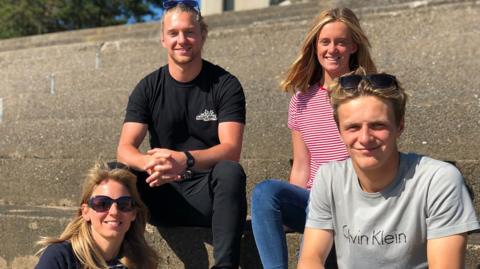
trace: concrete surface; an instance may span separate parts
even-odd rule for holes
[[[295,57],[310,21],[321,8],[330,5],[352,5],[359,16],[373,46],[372,52],[379,69],[396,75],[410,94],[405,131],[400,142],[402,150],[419,152],[441,159],[455,161],[478,197],[480,189],[480,83],[475,79],[480,68],[478,45],[480,41],[480,6],[478,1],[376,1],[330,1],[314,2],[206,17],[211,29],[204,51],[205,58],[225,68],[237,76],[243,84],[247,100],[247,123],[241,162],[248,174],[247,197],[256,184],[266,178],[287,179],[291,154],[289,131],[287,127],[287,109],[290,95],[280,91],[278,86],[284,72]],[[74,211],[84,174],[97,158],[113,159],[129,93],[141,78],[166,62],[165,52],[160,47],[157,24],[149,23],[51,34],[0,41],[0,97],[3,101],[2,120],[0,124],[0,226],[0,269],[32,268],[35,261],[35,242],[42,236],[59,234]],[[181,228],[161,230],[149,225],[148,238],[162,256],[162,268],[206,268],[212,261],[209,229],[200,228]],[[242,268],[261,268],[251,233],[246,231],[243,241]],[[480,263],[480,239],[472,235],[467,258],[468,268],[476,268]],[[294,268],[300,239],[299,234],[289,234],[290,266]],[[53,73],[55,77],[55,93],[51,94],[49,77]],[[100,56],[100,67],[95,67],[97,51]],[[475,206],[480,213],[480,199],[476,197]]]

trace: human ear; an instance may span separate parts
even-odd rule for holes
[[[135,221],[137,215],[137,211],[136,208],[133,212],[133,216],[132,217],[131,222]]]
[[[161,43],[164,48],[166,48],[164,36],[163,30],[160,37],[160,39]]]
[[[404,121],[404,119],[401,119],[399,124],[397,128],[397,137],[401,137],[399,136],[403,133],[405,124]]]
[[[88,215],[89,209],[87,205],[86,204],[82,204],[81,206],[82,216],[85,221],[88,222],[90,221],[90,216]]]
[[[357,52],[358,50],[358,46],[354,41],[352,44],[352,49],[350,54],[353,54]]]

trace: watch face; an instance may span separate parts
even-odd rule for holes
[[[182,175],[182,179],[184,180],[193,178],[192,177],[192,171],[187,169]]]

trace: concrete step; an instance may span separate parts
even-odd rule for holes
[[[439,93],[434,97],[446,102],[451,99],[450,93],[458,93],[456,98],[479,98],[478,90],[473,81],[468,79],[476,68],[479,53],[475,46],[477,33],[474,27],[479,12],[478,6],[467,3],[461,6],[443,5],[431,9],[399,10],[389,13],[367,14],[361,19],[373,45],[373,54],[379,64],[379,69],[396,74],[412,94],[428,102],[432,94]],[[165,53],[159,47],[158,39],[112,41],[105,45],[102,54],[102,70],[87,72],[94,69],[95,45],[72,45],[33,49],[42,55],[50,49],[55,57],[44,56],[24,61],[20,64],[8,63],[5,71],[7,75],[0,88],[4,91],[21,91],[29,89],[34,92],[39,92],[39,85],[45,93],[49,91],[48,75],[55,72],[58,90],[76,90],[83,87],[101,89],[106,85],[131,88],[142,76],[165,62]],[[218,31],[223,34],[211,35],[206,45],[205,54],[207,58],[227,68],[239,77],[247,89],[257,90],[257,84],[249,85],[250,81],[266,81],[263,87],[277,89],[281,74],[293,60],[309,20],[299,23],[292,23],[278,26],[270,24],[265,27],[250,27],[237,32]],[[397,46],[396,36],[404,36],[413,32],[413,37],[402,40],[402,46]],[[446,13],[461,16],[463,20],[452,22],[447,19]],[[460,62],[464,68],[449,69],[451,61]],[[395,28],[386,28],[382,25],[391,25],[399,22],[405,27]],[[464,81],[461,92],[449,90],[458,87],[457,81]],[[412,59],[422,59],[423,65],[410,65]],[[418,47],[419,38],[432,45]],[[264,64],[275,58],[275,65]],[[28,74],[19,72],[28,68]],[[457,39],[466,41],[458,45]],[[418,24],[426,27],[417,28]],[[444,30],[435,31],[436,27]]]
[[[0,159],[0,178],[16,180],[0,180],[0,204],[8,205],[67,206],[74,206],[78,200],[78,187],[83,182],[86,171],[92,166],[94,162],[92,157],[88,159],[34,159],[30,158],[16,159]],[[289,163],[290,157],[283,158],[242,159],[241,163],[247,173],[247,200],[250,205],[251,193],[256,184],[266,179],[273,178],[287,180],[290,168]],[[466,181],[471,187],[475,194],[474,204],[478,215],[480,215],[480,182],[479,178],[480,172],[480,160],[454,160],[464,176]],[[104,154],[104,159],[108,160],[115,158]]]
[[[474,103],[464,104],[457,104],[452,103],[419,106],[415,105],[407,107],[405,131],[400,140],[402,150],[409,151],[413,151],[443,159],[478,159],[478,152],[480,152],[480,138],[476,135],[480,129],[480,122],[478,116],[480,113],[480,106]]]
[[[31,158],[13,159],[0,159],[0,178],[5,179],[16,179],[14,180],[0,180],[0,205],[74,206],[80,198],[78,197],[79,187],[83,181],[87,171],[94,163],[93,157],[86,159],[37,159]],[[256,184],[265,179],[272,178],[286,179],[289,172],[289,166],[288,159],[283,160],[279,159],[242,159],[241,163],[245,170],[247,175],[247,195],[248,201],[250,201],[251,193]],[[103,155],[103,159],[108,160],[114,159],[114,156]]]
[[[25,207],[0,205],[0,227],[2,231],[0,238],[4,242],[0,246],[0,269],[10,269],[33,268],[38,259],[34,254],[39,248],[35,243],[42,236],[58,236],[72,217],[76,214],[74,207]],[[166,228],[147,225],[146,238],[160,256],[160,264],[159,269],[198,268],[207,268],[213,265],[212,241],[210,229],[198,227],[182,227]],[[242,239],[241,260],[241,267],[250,269],[262,268],[259,259],[251,231],[247,228]],[[295,260],[295,255],[298,251],[300,236],[292,234],[287,237],[292,250],[292,264]]]
[[[18,157],[20,158],[27,157],[43,159],[82,158],[90,158],[101,155],[114,156],[123,119],[123,116],[119,115],[116,117],[98,117],[82,119],[72,119],[64,120],[52,118],[54,119],[30,121],[19,121],[11,123],[8,127],[0,127],[0,133],[3,139],[0,141],[1,149],[0,156],[8,158]]]
[[[66,32],[46,34],[41,36],[33,36],[3,40],[0,44],[0,51],[8,51],[28,48],[66,44],[92,42],[107,42],[112,40],[125,39],[150,38],[158,37],[159,27],[158,23],[153,22],[131,25],[127,25],[104,27],[92,29],[88,29]],[[334,1],[322,1],[322,3],[303,3],[282,7],[273,7],[266,9],[253,10],[238,12],[230,12],[219,15],[206,16],[206,19],[211,29],[226,27],[230,28],[265,21],[270,21],[275,22],[281,20],[287,20],[298,17],[311,17],[316,11],[326,7],[332,5]]]
[[[58,236],[75,213],[75,207],[25,207],[0,205],[0,227],[3,231],[0,235],[3,244],[0,245],[0,269],[14,269],[33,268],[38,259],[34,254],[39,249],[35,243],[42,236]],[[146,238],[160,256],[161,261],[159,269],[199,268],[207,268],[212,265],[213,260],[210,229],[197,227],[184,227],[166,228],[147,225]],[[247,228],[242,239],[241,260],[241,267],[251,269],[262,268],[251,231]],[[467,248],[467,257],[466,261],[468,269],[476,269],[480,264],[480,242],[478,234],[471,235]],[[295,268],[297,262],[301,239],[301,234],[289,233],[287,237],[289,249],[289,268]]]
[[[91,94],[91,98],[84,99],[82,95],[57,97],[31,98],[17,99],[18,104],[6,103],[4,122],[0,126],[0,134],[4,138],[0,142],[1,148],[0,156],[28,156],[40,158],[88,158],[101,153],[114,154],[124,116],[124,111],[127,101],[127,93],[112,94],[109,98],[107,93],[96,92]],[[427,106],[411,106],[407,107],[406,128],[401,141],[402,149],[427,154],[444,159],[478,159],[480,140],[477,134],[480,126],[477,115],[480,115],[480,106],[474,103],[460,105],[453,103]],[[272,152],[276,152],[282,156],[290,155],[290,141],[286,113],[288,99],[281,95],[274,95],[279,98],[278,103],[273,97],[270,102],[279,104],[277,110],[263,111],[258,107],[248,105],[246,134],[244,145],[244,158],[269,158]],[[249,92],[247,96],[247,104],[262,104],[259,98],[252,98]]]
[[[474,43],[475,31],[475,21],[478,16],[478,5],[468,1],[461,4],[452,4],[412,9],[395,9],[388,12],[366,12],[361,15],[362,22],[372,42],[377,60],[388,68],[400,65],[410,65],[410,59],[420,59],[433,65],[441,63],[445,58],[463,62],[469,59],[472,63],[479,51],[475,49]],[[210,37],[205,52],[207,56],[220,57],[225,54],[230,58],[235,55],[234,61],[238,63],[237,57],[258,52],[257,56],[263,54],[270,48],[277,53],[276,61],[283,60],[286,52],[295,53],[306,29],[314,15],[304,17],[302,21],[287,22],[280,25],[272,23],[260,27],[256,25],[243,27],[242,30],[228,31],[220,29],[214,31]],[[88,68],[93,68],[95,64],[95,53],[98,45],[94,42],[49,47],[18,51],[6,52],[1,54],[10,69],[14,69],[12,61],[22,61],[21,67],[30,67],[31,71],[42,70],[47,74],[63,70],[69,66],[73,69]],[[134,60],[126,60],[129,64],[158,58],[154,55],[164,55],[159,48],[158,37],[152,38],[132,40],[127,39],[107,41],[102,49],[102,63],[109,67],[109,63],[115,66],[124,63],[124,59],[133,59],[128,55],[150,55],[150,57],[139,57]],[[466,47],[461,55],[464,59],[456,58],[456,54],[452,50],[454,46],[446,45],[445,42]],[[445,12],[451,12],[462,17],[462,19],[452,22],[444,17]],[[412,38],[402,39],[402,46],[398,47],[395,36],[405,36],[407,32]],[[418,47],[417,42],[421,37],[430,46]],[[223,19],[234,20],[234,16],[242,16],[235,13],[228,16],[221,15]],[[390,24],[395,23],[401,23],[404,27],[382,27]],[[115,55],[114,62],[108,59],[108,55]],[[289,14],[291,10],[284,7],[277,7],[281,10],[287,10]],[[460,38],[466,41],[461,44],[455,42]],[[442,43],[434,42],[441,37]],[[227,37],[231,42],[225,41],[223,35]],[[288,58],[285,62],[289,64],[292,59]],[[442,31],[435,31],[436,28],[442,28]],[[278,42],[278,38],[282,38],[283,42]],[[24,56],[31,52],[31,57]],[[222,40],[218,46],[217,39]],[[119,54],[113,53],[111,52],[118,50]],[[279,17],[278,11],[273,12]],[[425,27],[418,28],[418,24]],[[244,45],[242,39],[246,40]],[[140,49],[131,50],[136,47]],[[65,61],[65,65],[60,64]]]
[[[0,214],[1,241],[5,243],[0,246],[0,268],[32,268],[34,263],[30,256],[36,251],[33,243],[41,235],[54,235],[60,233],[74,210],[67,207],[76,205],[79,185],[86,171],[100,155],[105,159],[113,159],[128,95],[140,78],[166,62],[166,56],[158,40],[158,24],[145,24],[136,26],[113,27],[0,41],[0,75],[0,96],[3,106],[0,128]],[[477,196],[480,192],[479,128],[480,90],[475,80],[480,53],[478,49],[480,8],[478,1],[428,1],[417,2],[389,1],[387,5],[375,2],[343,1],[354,6],[373,45],[373,54],[380,70],[395,74],[410,94],[411,101],[407,110],[407,126],[401,142],[401,150],[420,152],[440,159],[455,160]],[[283,73],[294,59],[309,23],[321,7],[310,3],[207,18],[211,31],[204,52],[206,58],[237,75],[244,87],[247,98],[247,123],[242,161],[248,176],[247,192],[248,198],[256,184],[266,178],[287,179],[291,154],[289,131],[286,126],[289,95],[279,91],[278,85]],[[165,232],[149,226],[148,237],[162,256],[162,268],[193,268],[197,264],[204,268],[212,261],[210,245],[202,243],[210,240],[209,229],[180,228]],[[246,232],[242,262],[245,268],[260,268],[251,235]],[[480,240],[473,235],[469,245],[468,268],[479,267]],[[291,268],[295,266],[300,235],[289,233]],[[47,75],[55,73],[57,90],[54,96],[50,95]],[[98,42],[105,42],[102,48],[100,69],[95,70],[95,54],[99,46]],[[478,197],[474,202],[479,214],[480,204]]]

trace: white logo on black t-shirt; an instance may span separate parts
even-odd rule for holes
[[[215,121],[217,120],[217,116],[213,110],[209,110],[205,109],[205,111],[196,116],[196,120],[211,121]]]

